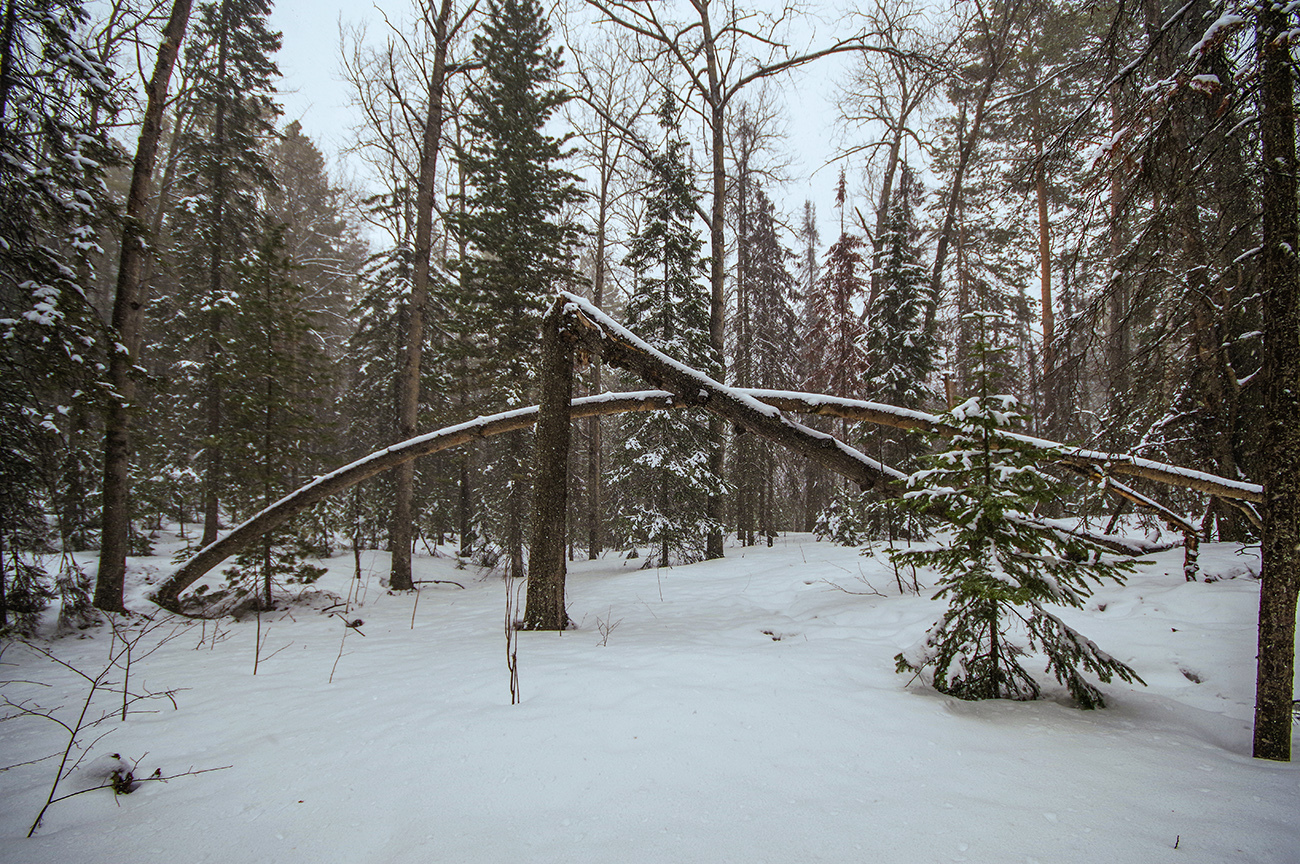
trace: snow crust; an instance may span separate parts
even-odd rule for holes
[[[569,608],[578,630],[517,635],[522,704],[510,705],[502,625],[505,591],[500,576],[458,569],[447,548],[414,559],[416,579],[456,580],[465,586],[426,584],[419,595],[384,593],[387,554],[363,552],[360,606],[346,610],[359,627],[305,605],[263,617],[260,671],[252,676],[256,621],[193,624],[132,668],[133,688],[185,688],[158,714],[134,714],[91,751],[141,761],[136,776],[230,765],[227,770],[144,785],[127,797],[100,790],[56,804],[33,840],[22,837],[48,791],[49,761],[0,772],[0,860],[29,864],[222,862],[387,864],[569,862],[660,864],[786,862],[1126,864],[1296,861],[1300,767],[1250,759],[1258,559],[1230,545],[1205,544],[1201,561],[1215,583],[1184,583],[1180,549],[1161,554],[1126,586],[1103,586],[1083,609],[1052,612],[1139,673],[1150,686],[1102,685],[1110,708],[1086,713],[1064,704],[1063,690],[1048,679],[1046,701],[965,703],[895,673],[892,656],[921,639],[941,613],[921,572],[922,596],[900,595],[888,562],[792,533],[774,547],[729,548],[725,559],[672,569],[645,570],[616,556],[570,563]],[[84,692],[74,675],[13,645],[4,654],[4,695],[76,711]],[[0,726],[5,766],[44,756],[60,745],[53,723],[16,719]],[[157,557],[130,559],[128,603],[142,609],[145,580],[162,575],[178,543],[172,532],[160,538]],[[110,641],[102,630],[47,643],[62,659],[98,672]],[[345,595],[353,577],[350,551],[331,558],[317,587]]]

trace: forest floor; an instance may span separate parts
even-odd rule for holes
[[[1300,766],[1250,759],[1258,581],[1256,551],[1218,543],[1202,551],[1205,582],[1184,582],[1179,549],[1159,554],[1124,586],[1107,585],[1064,619],[1139,673],[1148,685],[1103,684],[1108,708],[1078,711],[1052,681],[1043,701],[966,703],[894,672],[894,655],[920,638],[943,609],[937,602],[901,591],[886,560],[791,533],[773,547],[729,548],[723,560],[657,571],[614,555],[571,565],[568,596],[574,631],[517,634],[521,704],[512,705],[506,661],[504,580],[443,555],[416,557],[417,578],[463,584],[425,584],[418,596],[383,591],[386,554],[365,552],[358,581],[351,552],[336,555],[314,589],[359,596],[344,622],[324,597],[256,618],[192,624],[164,617],[138,641],[129,678],[133,692],[175,690],[174,701],[150,700],[80,736],[92,749],[58,794],[102,783],[114,753],[134,764],[136,776],[219,770],[140,785],[130,796],[100,789],[54,804],[31,840],[24,836],[48,795],[58,756],[0,772],[0,861],[28,864],[195,862],[423,862],[784,862],[1134,864],[1300,861]],[[2,656],[3,696],[74,723],[87,691],[86,683],[26,645],[10,644]],[[0,762],[8,766],[62,752],[68,736],[46,719],[22,717],[0,724]],[[94,677],[115,643],[107,626],[35,644]],[[146,610],[145,582],[166,573],[177,542],[170,533],[158,539],[158,557],[131,559],[131,606]],[[113,710],[114,693],[101,692],[92,714]],[[252,675],[258,629],[264,644]]]

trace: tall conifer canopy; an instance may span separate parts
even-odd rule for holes
[[[580,199],[575,176],[556,166],[566,155],[564,141],[543,131],[554,112],[570,98],[553,84],[563,63],[560,49],[548,47],[552,31],[537,0],[488,0],[486,21],[474,40],[475,53],[484,68],[470,95],[470,110],[465,119],[471,143],[458,154],[472,190],[465,196],[465,212],[453,221],[454,230],[471,245],[469,258],[464,263],[466,301],[479,316],[472,329],[484,339],[479,352],[493,370],[499,401],[527,399],[544,299],[553,291],[572,285],[578,278],[571,261],[579,230],[562,216],[566,207]]]

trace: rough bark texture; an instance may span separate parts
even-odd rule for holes
[[[1295,631],[1300,562],[1300,268],[1297,264],[1297,167],[1291,53],[1287,39],[1287,15],[1267,2],[1257,16],[1256,43],[1260,61],[1263,222],[1261,264],[1261,290],[1265,302],[1264,371],[1266,378],[1265,411],[1267,426],[1264,439],[1265,490],[1257,682],[1253,753],[1257,758],[1290,761],[1291,753]]]
[[[424,327],[424,312],[429,290],[433,199],[443,119],[443,99],[445,87],[448,29],[452,2],[443,0],[435,26],[433,65],[429,80],[427,114],[423,136],[415,205],[416,211],[411,292],[409,299],[405,350],[397,379],[397,405],[399,441],[415,437],[417,431]],[[409,590],[414,587],[411,568],[413,529],[414,461],[409,461],[396,468],[394,487],[394,506],[390,524],[391,565],[389,583],[393,590]]]
[[[540,377],[540,397],[535,436],[534,508],[529,556],[527,605],[524,627],[530,630],[564,630],[568,624],[565,606],[567,490],[570,435],[570,404],[573,387],[573,351],[567,335],[561,331],[562,307],[556,304],[543,321]]]
[[[148,208],[169,82],[191,12],[191,0],[175,0],[158,48],[156,65],[147,88],[147,104],[141,127],[126,208],[112,321],[121,349],[110,352],[109,379],[117,398],[111,399],[105,421],[103,512],[100,562],[93,605],[107,611],[123,611],[125,561],[129,545],[130,404],[136,393],[132,370],[139,358],[145,299],[141,277],[146,253],[142,227]]]

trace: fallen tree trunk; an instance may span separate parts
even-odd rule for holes
[[[217,565],[265,533],[283,524],[303,509],[361,482],[411,460],[472,441],[530,427],[537,421],[537,405],[472,420],[408,440],[372,454],[319,478],[289,494],[239,525],[228,534],[200,550],[149,596],[154,602],[172,611],[180,611],[179,594]],[[572,419],[642,411],[663,410],[676,405],[672,394],[660,391],[643,391],[630,393],[610,394],[574,400],[569,414]]]
[[[867,488],[892,488],[900,493],[907,476],[876,461],[827,434],[813,430],[782,415],[782,410],[844,418],[941,434],[949,430],[936,415],[876,403],[803,393],[728,388],[657,352],[579,297],[562,295],[571,324],[565,331],[576,348],[642,375],[651,382],[682,393],[681,397],[665,390],[610,393],[570,401],[569,418],[575,419],[695,405],[719,414],[740,427],[783,444]],[[274,503],[200,551],[152,593],[151,600],[167,609],[180,612],[179,594],[222,561],[308,507],[369,478],[414,459],[475,440],[530,427],[537,421],[538,407],[530,406],[448,427],[386,448],[319,478]],[[1014,439],[1045,451],[1045,458],[1087,469],[1090,475],[1127,474],[1248,503],[1259,499],[1258,486],[1134,457],[1082,450],[1027,436],[1009,435]],[[1141,554],[1149,550],[1113,537],[1088,532],[1086,536],[1119,554]],[[1164,517],[1183,528],[1185,520],[1156,504]],[[1059,524],[1052,524],[1054,530],[1077,533]]]
[[[1018,433],[998,432],[1011,441],[1050,453],[1052,461],[1066,465],[1097,470],[1100,474],[1133,476],[1238,502],[1261,503],[1263,499],[1262,487],[1257,484],[1231,480],[1211,474],[1129,455],[1090,450]],[[898,428],[923,431],[946,436],[956,432],[937,415],[866,401],[787,391],[751,389],[741,391],[763,402],[787,411],[850,419]],[[1248,513],[1258,528],[1258,516],[1251,508]]]

